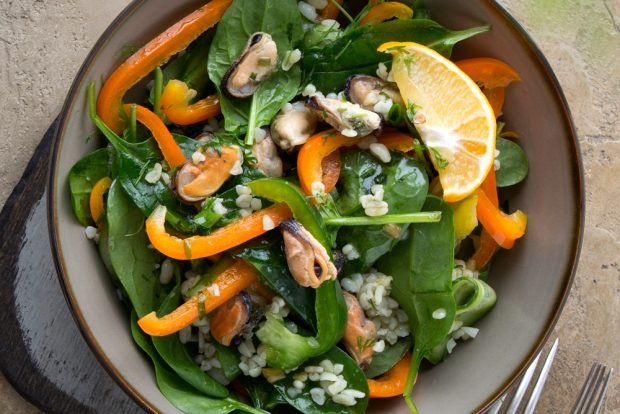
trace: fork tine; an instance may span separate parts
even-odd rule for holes
[[[559,343],[559,338],[556,338],[551,348],[543,366],[541,372],[537,381],[534,387],[531,395],[527,405],[525,409],[524,414],[533,414],[534,410],[536,406],[545,384],[552,364],[556,354]]]
[[[590,371],[582,388],[580,394],[578,401],[576,402],[572,412],[575,414],[579,413],[584,412],[586,406],[589,402],[591,395],[591,389],[597,377],[598,377],[601,366],[597,361],[592,366]]]
[[[581,391],[580,396],[573,409],[572,414],[581,414],[598,413],[601,408],[604,401],[609,383],[614,372],[613,368],[609,368],[597,362],[593,364],[593,365]]]
[[[600,410],[604,402],[606,394],[611,378],[612,377],[614,373],[614,369],[613,368],[609,368],[609,370],[606,375],[603,382],[600,394],[599,395],[593,413],[597,413],[601,411]]]
[[[534,373],[536,368],[541,354],[539,353],[531,364],[526,371],[515,393],[512,398],[508,407],[505,414],[515,414],[517,411],[525,394],[525,393]]]

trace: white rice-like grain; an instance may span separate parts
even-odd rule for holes
[[[262,207],[262,203],[261,199],[257,198],[252,198],[251,203],[250,201],[250,206],[252,210],[257,211],[261,209]]]
[[[445,318],[447,314],[446,310],[443,308],[439,308],[435,310],[434,310],[432,314],[433,319],[440,320]]]
[[[390,152],[386,146],[384,144],[380,143],[372,143],[369,147],[370,153],[384,163],[389,163],[391,160],[391,156]]]
[[[91,226],[87,226],[84,231],[86,237],[90,240],[94,240],[96,237],[98,233],[98,229],[95,227]]]
[[[316,10],[313,6],[309,4],[304,1],[300,1],[298,4],[298,8],[303,17],[311,21],[315,21],[317,19],[318,15]]]
[[[332,399],[335,403],[346,406],[354,406],[356,403],[355,399],[351,396],[346,394],[341,394],[333,395]]]
[[[192,159],[192,163],[196,165],[201,163],[205,161],[206,159],[206,157],[202,152],[198,151],[193,152],[191,158]]]
[[[170,283],[173,278],[174,274],[174,268],[172,263],[170,259],[165,259],[162,263],[160,273],[160,283],[163,285]]]

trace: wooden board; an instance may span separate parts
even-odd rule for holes
[[[3,333],[0,337],[0,369],[13,386],[21,395],[47,413],[142,413],[142,409],[127,396],[101,366],[80,334],[62,292],[52,259],[48,233],[45,187],[47,183],[48,160],[56,126],[55,122],[48,130],[35,152],[22,177],[7,201],[0,215],[0,266],[3,282],[0,286],[0,323]]]

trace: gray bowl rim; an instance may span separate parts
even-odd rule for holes
[[[150,413],[159,413],[120,373],[113,365],[102,348],[96,340],[82,314],[66,274],[66,267],[63,260],[58,231],[58,220],[56,206],[56,189],[61,178],[58,174],[57,162],[69,115],[75,103],[80,100],[78,93],[79,87],[85,79],[86,72],[110,37],[125,20],[148,0],[133,0],[112,22],[99,38],[82,64],[72,83],[58,119],[58,125],[55,133],[48,173],[47,211],[49,235],[54,263],[64,295],[81,333],[89,346],[103,367],[121,388],[143,408]],[[575,276],[583,239],[585,218],[585,191],[582,159],[576,130],[567,101],[559,82],[545,56],[522,26],[499,4],[494,0],[485,0],[483,5],[504,20],[507,26],[515,35],[543,74],[555,93],[558,108],[562,111],[565,125],[570,132],[569,143],[572,156],[571,168],[574,172],[572,190],[576,195],[579,211],[573,219],[578,232],[572,241],[572,256],[569,270],[565,273],[563,291],[557,302],[553,313],[546,323],[546,328],[535,343],[526,358],[505,383],[500,385],[481,406],[476,409],[475,413],[482,413],[486,410],[513,385],[542,349],[556,324],[569,295]]]

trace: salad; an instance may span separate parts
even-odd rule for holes
[[[94,241],[130,318],[132,338],[152,361],[157,383],[164,396],[183,413],[297,411],[308,413],[365,413],[370,400],[402,396],[412,412],[418,412],[411,395],[421,364],[436,364],[446,359],[460,341],[476,338],[476,322],[494,307],[496,294],[486,281],[491,259],[500,248],[509,249],[525,234],[527,216],[518,210],[509,215],[500,206],[497,189],[518,184],[526,177],[529,164],[513,133],[505,132],[500,121],[506,86],[520,77],[507,63],[485,57],[452,62],[449,58],[455,43],[490,30],[486,25],[456,32],[434,22],[422,2],[306,0],[212,0],[139,49],[108,76],[98,92],[95,82],[88,87],[89,115],[107,143],[72,166],[68,181],[75,215],[89,239]],[[124,103],[125,94],[134,87],[147,96],[138,103]]]

